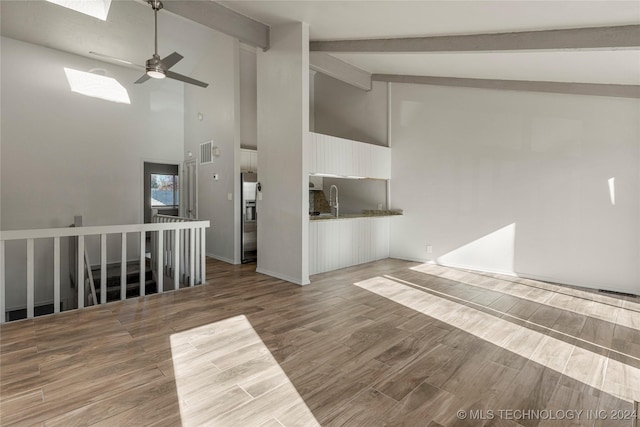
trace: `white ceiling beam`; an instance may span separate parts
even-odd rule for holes
[[[382,74],[372,74],[372,80],[394,83],[401,83],[459,87],[488,89],[569,94],[615,97],[630,98],[640,98],[640,85],[597,84],[589,83],[536,81],[504,80],[480,79],[443,77],[398,75]]]
[[[232,10],[216,2],[208,0],[163,0],[164,9],[168,11],[238,39],[242,42],[266,50],[269,48],[269,26],[254,20]]]
[[[310,42],[310,50],[318,52],[358,52],[362,53],[433,52],[489,52],[504,51],[545,50],[549,51],[564,50],[634,49],[640,47],[640,25],[618,26],[568,29],[486,34],[418,37],[354,40],[316,41]]]
[[[371,91],[371,73],[356,67],[350,64],[325,53],[320,52],[310,53],[310,68],[315,71],[322,73],[363,90],[367,91]]]

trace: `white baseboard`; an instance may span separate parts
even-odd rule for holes
[[[415,262],[417,262],[443,266],[453,268],[475,271],[480,272],[498,274],[516,277],[523,277],[511,271],[506,271],[502,270],[481,268],[477,266],[472,266],[461,264],[449,263],[445,263],[439,262],[435,260],[424,258],[415,258],[410,256],[406,256],[394,254],[390,256],[391,258]]]
[[[472,266],[461,264],[436,262],[435,263],[442,266],[453,268],[468,270],[486,273],[498,274],[503,275],[514,277],[519,277],[519,275],[512,271],[507,271],[503,270],[482,268],[477,266]]]
[[[310,284],[310,282],[307,278],[307,283],[302,282],[301,280],[295,279],[286,275],[269,271],[261,268],[256,268],[256,272],[262,274],[263,274],[283,280],[302,286]]]
[[[600,286],[595,284],[577,281],[561,281],[557,278],[541,275],[522,272],[504,271],[504,270],[480,268],[481,267],[450,263],[444,263],[426,259],[419,259],[407,256],[393,254],[391,258],[409,261],[432,264],[453,268],[474,271],[481,273],[499,274],[501,275],[526,279],[541,281],[559,285],[566,285],[598,290],[601,289],[624,293],[629,293],[633,294],[633,292],[625,289],[616,288],[609,285],[604,285]]]
[[[573,286],[590,289],[599,290],[605,290],[623,293],[630,294],[638,295],[640,293],[631,291],[627,289],[616,288],[609,285],[600,285],[578,281],[565,282],[561,282],[556,278],[540,275],[523,272],[520,272],[516,275],[521,278],[546,282],[559,285],[566,285]]]
[[[232,259],[220,256],[210,253],[208,253],[204,254],[208,257],[221,261],[231,264],[235,264],[234,260],[232,260]]]
[[[421,263],[434,263],[432,260],[424,258],[415,258],[413,257],[394,254],[393,254],[389,256],[389,258],[407,261],[409,261]]]

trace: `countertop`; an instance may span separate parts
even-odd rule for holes
[[[348,214],[340,214],[337,218],[334,216],[325,215],[321,216],[316,216],[310,215],[310,221],[337,220],[349,219],[368,218],[377,218],[399,216],[403,213],[390,213],[370,213]]]

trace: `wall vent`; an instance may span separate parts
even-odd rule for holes
[[[200,165],[213,163],[212,162],[213,158],[212,152],[213,146],[213,141],[206,141],[208,142],[201,143],[200,146]]]

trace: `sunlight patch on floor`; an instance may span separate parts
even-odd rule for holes
[[[209,425],[226,426],[273,424],[304,426],[318,426],[318,423],[293,385],[245,316],[241,315],[171,335],[172,363],[183,426]]]
[[[560,288],[556,285],[546,284],[548,289],[518,283],[493,277],[431,264],[423,264],[411,268],[411,270],[452,280],[472,286],[513,296],[519,298],[610,322],[619,324],[633,329],[640,330],[640,312],[623,307],[624,300],[616,300],[608,297],[567,288],[561,288],[562,293],[556,292],[553,288]],[[563,293],[567,291],[576,291],[586,295],[574,296]]]
[[[533,330],[526,328],[459,303],[424,292],[406,284],[400,283],[405,281],[391,277],[377,277],[354,284],[357,286],[455,327],[484,340],[563,374],[569,377],[629,402],[640,400],[640,369],[634,367]]]

